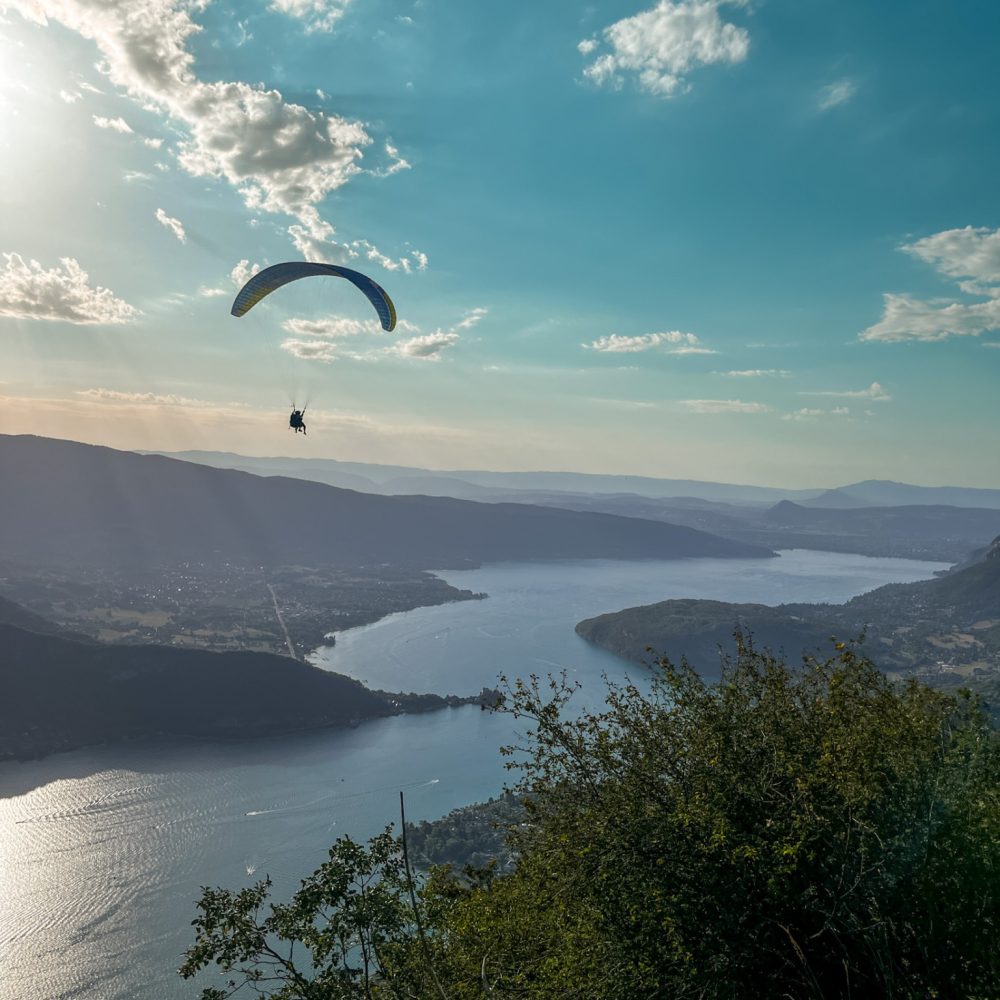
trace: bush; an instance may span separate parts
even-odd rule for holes
[[[375,947],[378,968],[351,981],[357,993],[293,992],[264,995],[296,997],[334,996],[668,998],[986,998],[1000,995],[1000,743],[972,697],[945,695],[918,684],[894,685],[854,649],[839,643],[833,657],[792,668],[738,636],[736,653],[715,684],[706,684],[689,668],[659,661],[651,691],[611,686],[604,711],[573,715],[565,681],[515,683],[500,708],[534,723],[519,767],[529,820],[510,833],[519,865],[509,876],[487,870],[464,878],[436,868],[409,909],[396,847],[381,887],[396,902],[383,908],[393,919]],[[215,918],[211,940],[202,924],[186,975],[213,959],[233,968],[232,953],[222,949]],[[250,947],[241,960],[249,968],[258,957]]]

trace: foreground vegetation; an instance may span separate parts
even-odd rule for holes
[[[268,881],[243,891],[205,889],[182,975],[192,977],[211,965],[221,974],[201,997],[219,1000],[246,986],[262,996],[285,999],[514,997],[635,998],[996,998],[1000,970],[1000,740],[972,697],[938,692],[915,682],[894,684],[854,650],[839,643],[833,657],[794,668],[738,639],[736,655],[711,686],[688,668],[660,661],[652,691],[612,687],[601,713],[574,714],[565,682],[514,684],[500,708],[534,724],[526,746],[508,749],[528,814],[508,835],[518,863],[513,871],[436,868],[417,885],[404,842],[387,831],[364,846],[343,838],[288,903],[270,903]]]

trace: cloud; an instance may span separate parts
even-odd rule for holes
[[[170,217],[162,208],[157,208],[155,212],[155,217],[162,225],[173,233],[181,243],[186,243],[186,234],[182,223],[178,219]]]
[[[848,78],[844,78],[822,88],[818,95],[817,104],[819,110],[823,111],[831,109],[847,102],[856,95],[858,88],[856,82]]]
[[[330,31],[343,16],[351,0],[272,0],[271,9],[288,15],[303,21],[307,32]]]
[[[338,358],[339,354],[335,344],[327,340],[303,340],[295,338],[288,338],[281,343],[281,348],[294,356],[302,360],[330,363]]]
[[[784,421],[809,421],[818,419],[829,416],[839,417],[840,416],[849,416],[850,410],[846,407],[836,407],[829,410],[817,408],[803,408],[791,413],[783,414],[781,418]]]
[[[279,91],[238,81],[204,81],[197,76],[188,43],[201,29],[190,16],[204,4],[176,0],[8,0],[24,17],[45,25],[50,18],[96,44],[102,58],[98,68],[144,107],[156,106],[187,130],[187,137],[178,145],[177,162],[191,175],[224,179],[239,191],[248,207],[262,212],[287,214],[313,229],[319,202],[362,170],[357,163],[372,140],[361,123],[286,101]],[[277,0],[280,9],[305,18],[318,27],[342,13],[344,2]]]
[[[864,389],[843,391],[800,391],[798,395],[866,399],[883,402],[891,401],[892,397],[878,382],[872,382],[870,386]]]
[[[637,336],[625,336],[614,334],[600,338],[589,344],[581,345],[586,348],[605,353],[636,353],[662,346],[666,347],[664,353],[675,354],[713,354],[718,352],[703,346],[696,335],[677,331],[651,333]]]
[[[448,330],[438,330],[429,334],[416,336],[398,343],[387,349],[385,353],[428,361],[439,361],[443,352],[457,344],[460,338],[460,331],[470,329],[479,323],[489,313],[486,307],[474,307],[466,312],[464,316]]]
[[[333,226],[321,218],[315,209],[309,209],[302,214],[303,223],[291,225],[288,230],[296,250],[308,261],[344,265],[363,257],[382,266],[389,271],[402,271],[407,273],[428,268],[428,256],[420,251],[411,251],[407,256],[394,259],[385,254],[366,240],[356,240],[345,244],[334,240],[335,230]]]
[[[223,288],[202,286],[198,290],[198,296],[205,298],[221,297],[230,294],[228,290]]]
[[[455,329],[470,329],[479,323],[488,313],[488,309],[483,307],[477,307],[468,311],[464,317],[455,325]]]
[[[900,250],[932,266],[942,275],[956,282],[960,291],[981,300],[974,302],[945,298],[926,300],[903,294],[886,293],[883,297],[883,310],[881,320],[858,335],[861,340],[895,342],[912,340],[923,341],[942,341],[954,336],[978,336],[983,333],[1000,329],[1000,229],[967,226],[963,228],[944,231],[901,246]]]
[[[282,325],[284,330],[297,336],[308,336],[316,338],[333,339],[356,336],[364,333],[375,334],[383,333],[381,325],[377,320],[359,320],[338,316],[315,320],[310,320],[294,318],[286,320]]]
[[[404,158],[400,154],[398,149],[388,141],[385,144],[385,151],[391,162],[389,166],[384,168],[372,171],[373,176],[386,177],[402,171],[411,169],[412,165]]]
[[[604,44],[611,50],[596,56],[584,70],[584,75],[598,85],[622,86],[626,74],[634,74],[640,88],[656,96],[671,97],[688,89],[685,78],[695,67],[717,63],[739,63],[745,59],[749,48],[749,35],[745,29],[722,21],[719,9],[724,6],[746,7],[746,0],[660,0],[655,6],[638,14],[618,21],[603,30],[601,42],[594,38],[581,40],[577,48],[585,57],[592,57]]]
[[[147,137],[142,140],[147,147],[157,150],[161,148],[163,141],[161,138],[149,138]]]
[[[440,330],[433,333],[412,338],[395,345],[392,351],[399,355],[427,360],[439,360],[442,352],[459,341],[459,333],[452,331],[445,332]]]
[[[78,92],[72,92],[62,89],[59,92],[59,96],[66,104],[72,104],[81,99],[82,95]]]
[[[82,325],[129,323],[139,315],[138,310],[103,287],[91,287],[87,274],[75,259],[66,257],[60,259],[61,267],[45,268],[36,260],[26,261],[17,253],[4,253],[5,266],[0,269],[0,314],[19,318],[67,322]]]
[[[933,266],[943,274],[954,279],[971,279],[975,293],[1000,297],[1000,288],[989,288],[1000,284],[1000,229],[993,230],[983,227],[968,227],[944,231],[903,246],[899,249]]]
[[[746,378],[775,377],[786,378],[792,376],[792,372],[786,370],[772,369],[749,369],[747,370],[732,370],[724,372],[719,372],[713,373],[729,377]]]
[[[762,413],[769,412],[771,408],[765,404],[754,402],[747,402],[736,400],[693,399],[680,401],[682,405],[692,412],[703,414],[741,413]]]
[[[209,408],[215,408],[218,404],[213,402],[170,394],[158,394],[150,392],[125,392],[101,387],[82,390],[77,390],[75,394],[91,401],[116,404],[127,404],[134,405]],[[232,407],[240,404],[228,404]]]
[[[346,349],[343,340],[363,334],[381,335],[383,331],[377,321],[335,316],[314,320],[292,318],[283,323],[284,330],[294,335],[281,343],[282,349],[301,359],[327,363],[343,358],[365,362],[376,362],[392,356],[437,362],[444,351],[459,342],[461,330],[471,328],[487,314],[487,308],[477,307],[468,311],[461,320],[446,330],[439,329],[429,334],[420,334],[419,327],[404,320],[397,321],[396,331],[417,334],[389,346],[359,351]]]
[[[256,263],[251,265],[248,259],[242,259],[235,265],[230,274],[230,279],[237,288],[241,288],[252,277],[260,271],[260,265]]]
[[[1000,329],[1000,299],[996,298],[973,304],[940,300],[921,300],[905,295],[887,294],[883,298],[883,313],[879,322],[860,333],[860,340],[895,342],[914,340],[921,341],[942,341],[954,336],[978,336],[982,333]]]
[[[120,117],[111,119],[103,116],[93,115],[93,121],[96,126],[103,129],[116,131],[122,134],[132,134],[134,130]]]

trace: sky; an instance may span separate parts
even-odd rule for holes
[[[572,470],[823,488],[866,478],[1000,488],[1000,59],[1000,6],[991,0],[657,0],[509,0],[503,4],[421,0],[0,0],[0,433],[35,433],[139,450],[201,449],[454,468]],[[364,298],[345,281],[315,277],[281,289],[238,320],[228,312],[239,285],[260,267],[295,258],[342,264],[368,273],[392,296],[400,322],[387,335]],[[288,431],[288,404],[307,405],[307,437]]]

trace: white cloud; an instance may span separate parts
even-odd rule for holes
[[[622,86],[625,74],[634,74],[641,88],[657,96],[668,97],[687,89],[686,78],[690,71],[702,65],[718,63],[739,63],[745,59],[749,48],[749,35],[745,29],[723,21],[719,9],[725,5],[743,7],[747,0],[660,0],[654,7],[616,22],[603,30],[603,43],[592,37],[579,42],[578,49],[584,56],[593,56],[601,45],[607,45],[611,50],[597,56],[584,70],[584,75],[599,85]]]
[[[428,261],[427,255],[420,251],[411,251],[408,256],[394,259],[386,255],[366,240],[356,240],[349,243],[342,243],[332,239],[336,234],[333,226],[321,218],[314,208],[309,208],[301,214],[302,224],[292,224],[288,230],[297,251],[307,260],[316,262],[346,265],[362,257],[379,264],[389,271],[402,271],[406,273],[427,268]]]
[[[101,116],[93,115],[93,121],[96,126],[103,129],[116,131],[122,134],[132,134],[133,130],[123,118],[119,117],[113,119]]]
[[[984,332],[1000,329],[1000,298],[992,298],[986,301],[972,304],[942,300],[920,300],[907,295],[897,295],[886,293],[883,298],[883,313],[880,321],[859,334],[861,340],[896,342],[912,340],[923,341],[942,341],[954,336],[978,336]]]
[[[299,19],[304,22],[307,31],[330,31],[343,16],[351,0],[272,0],[271,9]]]
[[[614,334],[599,338],[591,343],[582,345],[586,348],[606,353],[636,353],[663,346],[668,354],[713,354],[718,352],[703,346],[696,335],[677,331],[668,332],[658,332],[635,336],[625,336]]]
[[[260,271],[260,265],[256,263],[251,265],[248,259],[241,259],[234,267],[230,273],[230,279],[236,287],[241,288],[249,279]]]
[[[962,292],[979,297],[980,301],[970,302],[949,298],[925,300],[904,294],[886,293],[883,298],[883,312],[879,322],[860,333],[861,340],[897,342],[910,340],[939,341],[955,336],[978,336],[983,333],[1000,329],[1000,229],[967,226],[938,233],[898,248],[934,267],[940,274],[955,281]]]
[[[126,183],[130,183],[138,181],[147,181],[152,179],[152,175],[146,172],[131,170],[127,170],[123,172],[122,178]]]
[[[163,141],[161,138],[145,138],[141,141],[148,147],[152,149],[160,149],[162,145]]]
[[[228,290],[223,288],[202,286],[198,290],[198,296],[206,298],[221,297],[230,294]]]
[[[100,70],[144,107],[157,106],[189,132],[178,148],[177,162],[192,175],[225,179],[239,191],[249,207],[265,212],[288,214],[303,222],[315,216],[315,206],[360,171],[358,161],[372,140],[362,124],[286,101],[278,91],[242,82],[203,81],[196,75],[188,41],[201,30],[190,15],[204,5],[200,0],[8,0],[23,16],[45,25],[50,18],[96,43],[102,59]],[[283,8],[319,23],[343,11],[344,2],[282,3]]]
[[[62,89],[59,92],[59,96],[66,104],[71,104],[81,99],[82,95],[77,92],[72,92]]]
[[[382,334],[381,324],[376,320],[360,320],[337,316],[316,320],[310,320],[295,318],[285,320],[282,326],[285,331],[300,337],[305,336],[316,338],[333,339],[356,336],[362,334]]]
[[[396,344],[392,349],[393,353],[408,357],[437,361],[444,350],[454,345],[459,339],[459,334],[453,331],[446,332],[439,330],[430,334],[418,336]]]
[[[1000,230],[968,226],[964,228],[944,231],[903,246],[899,249],[933,266],[943,274],[954,279],[971,279],[976,294],[1000,296],[1000,288],[986,289],[990,286],[1000,285]]]
[[[702,414],[741,413],[762,413],[769,412],[771,408],[765,404],[754,402],[747,402],[736,400],[693,399],[680,401],[689,411]]]
[[[186,233],[183,225],[178,219],[171,217],[161,208],[157,208],[155,212],[155,217],[163,226],[171,231],[181,243],[186,243]]]
[[[844,78],[822,88],[817,99],[818,108],[822,111],[828,110],[845,103],[852,99],[856,95],[858,88],[856,82],[848,78]]]
[[[150,392],[127,392],[100,387],[83,390],[77,390],[75,394],[91,401],[118,404],[154,406],[213,408],[219,404],[203,400],[170,394],[158,394]],[[229,404],[234,407],[239,404]]]
[[[89,277],[76,260],[68,257],[60,259],[61,267],[45,268],[36,260],[26,261],[17,253],[4,253],[5,265],[0,271],[0,314],[19,318],[69,322],[82,325],[127,323],[139,316],[138,310],[103,287],[89,285]]]
[[[407,257],[394,259],[384,254],[376,247],[371,244],[366,240],[356,240],[349,245],[353,256],[362,255],[370,261],[378,263],[387,270],[392,271],[401,270],[406,273],[410,273],[413,269],[413,262]],[[422,255],[424,263],[423,267],[426,267],[426,255]]]
[[[872,382],[869,387],[859,390],[833,391],[799,391],[799,395],[866,399],[883,402],[891,401],[892,397],[879,382]]]
[[[407,340],[397,342],[389,346],[360,351],[350,350],[343,343],[345,339],[365,334],[382,335],[381,326],[375,321],[333,316],[317,320],[291,318],[283,323],[283,330],[294,335],[282,342],[282,348],[300,359],[328,363],[341,358],[365,362],[376,362],[391,356],[437,362],[445,350],[455,345],[460,339],[460,330],[471,328],[488,313],[484,307],[477,307],[468,311],[462,319],[447,330],[440,329],[430,334],[420,334],[419,327],[404,320],[397,321],[396,331],[415,334]]]
[[[411,169],[412,165],[404,158],[399,154],[399,150],[389,142],[385,142],[385,152],[392,162],[388,167],[379,170],[373,171],[374,176],[386,177],[405,170]]]
[[[850,410],[846,407],[836,407],[829,410],[817,408],[802,408],[796,411],[782,415],[781,419],[785,421],[809,421],[831,416],[837,417],[844,416],[849,416]]]
[[[488,309],[481,307],[477,307],[468,311],[464,317],[455,325],[455,329],[468,329],[473,327],[479,323],[488,313]]]
[[[727,377],[748,378],[773,377],[785,378],[791,377],[792,373],[786,370],[772,369],[750,369],[746,370],[732,370],[724,372],[715,372]]]
[[[281,348],[294,356],[302,360],[330,363],[338,358],[338,352],[335,344],[327,340],[304,340],[293,338],[288,338],[282,342]]]

